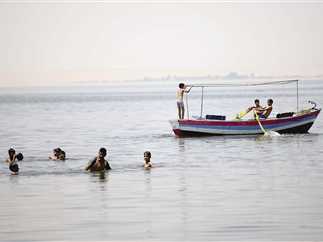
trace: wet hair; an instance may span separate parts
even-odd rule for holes
[[[59,159],[61,160],[65,160],[66,156],[66,155],[65,151],[62,150],[59,155]]]
[[[271,104],[273,104],[273,100],[272,99],[268,99],[267,102]]]
[[[185,84],[183,83],[179,83],[179,88],[184,88]]]
[[[149,151],[145,151],[144,154],[144,156],[147,156],[151,158],[151,152]]]
[[[19,161],[23,160],[23,158],[24,158],[22,153],[18,153],[16,156],[16,157],[18,160]]]
[[[255,103],[259,103],[259,99],[255,99],[254,101]]]
[[[11,153],[15,154],[15,150],[12,148],[11,147],[8,151],[8,154],[12,154]]]
[[[59,148],[55,148],[53,151],[57,153],[60,153],[62,150],[58,147]]]
[[[99,149],[99,153],[102,153],[107,154],[107,152],[106,148],[103,147]]]
[[[15,172],[13,173],[17,173],[19,170],[19,166],[16,164],[12,165],[9,166],[10,171]]]

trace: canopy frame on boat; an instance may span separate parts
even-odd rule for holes
[[[248,86],[248,87],[252,86],[256,86],[277,85],[284,85],[292,83],[296,83],[296,96],[297,102],[296,106],[297,113],[299,110],[299,81],[300,80],[296,79],[295,80],[291,80],[275,81],[267,82],[247,83],[224,83],[204,84],[199,84],[187,85],[185,86],[190,88],[191,89],[197,87],[197,88],[201,88],[201,100],[200,113],[200,117],[201,119],[203,115],[204,99],[204,88],[209,87],[244,87]],[[188,95],[186,95],[186,103],[187,119],[189,119],[189,114]]]

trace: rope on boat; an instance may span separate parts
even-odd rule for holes
[[[235,87],[244,86],[256,86],[273,85],[284,85],[300,81],[298,80],[285,80],[283,81],[276,81],[257,83],[226,83],[208,84],[199,84],[187,85],[187,87],[230,87],[237,86]]]

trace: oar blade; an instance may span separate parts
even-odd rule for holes
[[[238,119],[238,120],[244,117],[249,111],[247,109],[246,111],[242,111],[240,112],[236,115],[236,119]]]

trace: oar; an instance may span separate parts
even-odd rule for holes
[[[261,129],[265,136],[269,135],[269,134],[264,128],[261,123],[258,115],[256,111],[254,110],[253,110],[257,121]]]
[[[238,119],[240,119],[250,112],[250,110],[245,110],[247,111],[242,111],[237,114],[235,118],[236,119],[240,120]]]
[[[268,131],[266,131],[261,123],[258,115],[254,109],[255,116],[258,123],[261,129],[264,134],[264,136],[279,136],[281,135],[277,132],[272,130]]]

